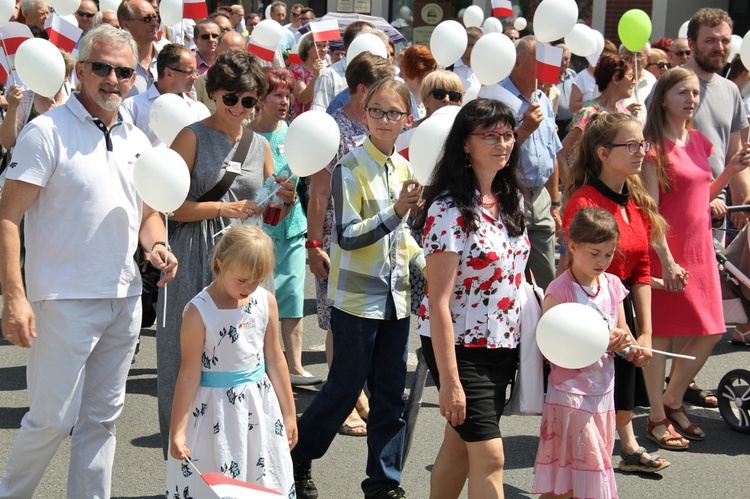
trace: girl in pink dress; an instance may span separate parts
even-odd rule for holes
[[[700,95],[699,80],[693,72],[682,68],[675,68],[666,72],[656,85],[644,134],[654,144],[644,163],[643,172],[646,187],[670,226],[666,236],[657,242],[651,258],[651,275],[664,280],[664,288],[653,290],[652,300],[653,348],[664,350],[673,349],[687,355],[695,356],[697,360],[673,359],[673,372],[667,388],[663,393],[666,360],[664,356],[655,356],[644,369],[651,405],[647,436],[664,448],[678,450],[686,448],[685,442],[662,438],[663,428],[673,424],[676,431],[689,440],[704,440],[704,432],[688,419],[682,400],[688,386],[702,367],[725,330],[719,279],[716,269],[712,239],[710,204],[721,192],[734,174],[747,167],[750,162],[747,143],[714,180],[708,158],[713,152],[713,145],[699,131],[690,129],[689,124],[699,103]]]
[[[601,208],[585,207],[576,214],[568,230],[568,249],[572,261],[570,267],[548,286],[543,307],[544,313],[560,303],[577,302],[597,310],[607,324],[610,331],[610,341],[607,352],[593,364],[581,369],[568,369],[552,364],[547,393],[543,411],[532,492],[544,499],[559,497],[594,498],[604,499],[618,497],[611,460],[616,428],[613,392],[614,388],[614,352],[621,352],[623,356],[627,347],[636,343],[627,326],[622,302],[628,292],[618,277],[604,272],[609,266],[617,250],[619,231],[617,223],[611,213]],[[634,353],[626,353],[630,360],[635,357]]]

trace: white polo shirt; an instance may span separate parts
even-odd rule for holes
[[[41,115],[26,126],[19,136],[7,174],[8,178],[40,186],[41,190],[25,215],[26,275],[27,297],[31,302],[55,299],[98,299],[136,296],[141,293],[140,275],[133,258],[137,246],[142,214],[142,203],[133,183],[133,168],[138,154],[152,148],[146,136],[129,122],[115,125],[107,132],[111,145],[109,151],[105,135],[79,101],[76,91],[64,105]]]
[[[130,122],[146,134],[150,141],[152,146],[168,146],[156,136],[151,125],[150,118],[150,111],[156,99],[161,95],[156,85],[152,85],[146,92],[128,98],[124,100],[121,108],[123,120]],[[178,95],[187,103],[194,115],[194,121],[199,121],[207,117],[211,114],[208,108],[203,103],[193,100],[182,93]]]

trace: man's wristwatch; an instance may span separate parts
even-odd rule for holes
[[[561,202],[557,201],[551,201],[551,206],[554,207],[561,207]]]

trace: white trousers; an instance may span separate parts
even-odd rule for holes
[[[67,498],[110,498],[112,466],[115,452],[115,422],[123,408],[127,376],[141,324],[140,296],[116,299],[50,300],[30,304],[35,314],[37,335],[29,352],[27,379],[30,410],[23,418],[9,457],[7,468],[0,481],[0,498],[31,498],[49,463],[61,443],[73,428],[67,490]]]

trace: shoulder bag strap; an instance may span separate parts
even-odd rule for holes
[[[224,174],[218,183],[198,199],[197,202],[218,201],[224,196],[232,184],[238,173],[225,170]],[[246,157],[254,135],[253,131],[243,126],[242,135],[239,144],[232,158],[232,161],[242,164]]]

